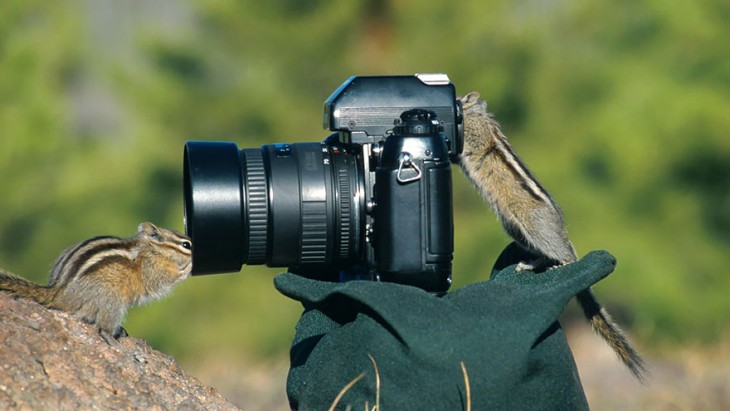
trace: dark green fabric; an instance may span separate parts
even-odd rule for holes
[[[363,410],[366,402],[372,407],[376,400],[375,373],[368,354],[372,355],[377,365],[381,382],[380,405],[383,410],[466,410],[466,390],[460,363],[464,363],[469,376],[472,410],[519,409],[588,409],[587,403],[569,347],[556,319],[574,295],[605,277],[614,269],[615,259],[606,251],[592,252],[576,263],[539,273],[515,272],[513,264],[527,257],[513,244],[504,251],[498,260],[490,280],[469,285],[439,297],[410,286],[366,281],[335,283],[311,280],[291,273],[281,274],[274,279],[279,292],[303,303],[305,310],[296,327],[296,334],[291,350],[291,366],[287,383],[287,391],[292,408],[303,410],[327,410],[339,392],[354,378],[364,371],[367,375],[348,390],[337,409]]]

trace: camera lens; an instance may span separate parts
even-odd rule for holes
[[[362,229],[364,214],[363,179],[356,155],[343,148],[322,143],[300,143],[267,145],[257,148],[239,150],[234,143],[212,142],[186,142],[184,157],[184,194],[186,231],[193,241],[193,274],[202,274],[238,271],[243,264],[266,264],[272,267],[336,266],[356,262],[361,258],[363,237]]]

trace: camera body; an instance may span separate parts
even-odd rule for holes
[[[184,157],[185,227],[193,242],[193,274],[239,271],[243,264],[266,264],[272,267],[287,267],[292,272],[323,280],[369,279],[413,285],[432,292],[445,292],[451,284],[451,261],[453,257],[453,220],[451,162],[457,161],[463,145],[463,113],[453,85],[445,74],[408,76],[354,76],[341,85],[326,101],[324,107],[324,127],[335,133],[319,143],[286,143],[239,150],[234,143],[187,141]]]

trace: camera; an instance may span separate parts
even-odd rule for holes
[[[187,141],[184,150],[184,188],[185,228],[193,243],[193,275],[239,271],[244,264],[288,267],[289,271],[325,281],[364,279],[413,285],[431,292],[445,292],[451,284],[451,263],[453,256],[453,219],[451,162],[456,162],[463,146],[463,113],[453,85],[445,74],[418,74],[411,76],[354,76],[345,81],[324,103],[324,127],[335,133],[320,142],[267,144],[260,147],[239,149],[234,142]]]

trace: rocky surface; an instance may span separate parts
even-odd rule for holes
[[[0,292],[0,409],[56,409],[60,410],[97,409],[122,409],[181,410],[189,409],[228,410],[239,409],[210,387],[203,386],[198,379],[185,374],[173,358],[153,349],[143,341],[132,337],[120,338],[118,347],[109,346],[92,327],[63,312],[48,310],[34,302],[12,298]]]

